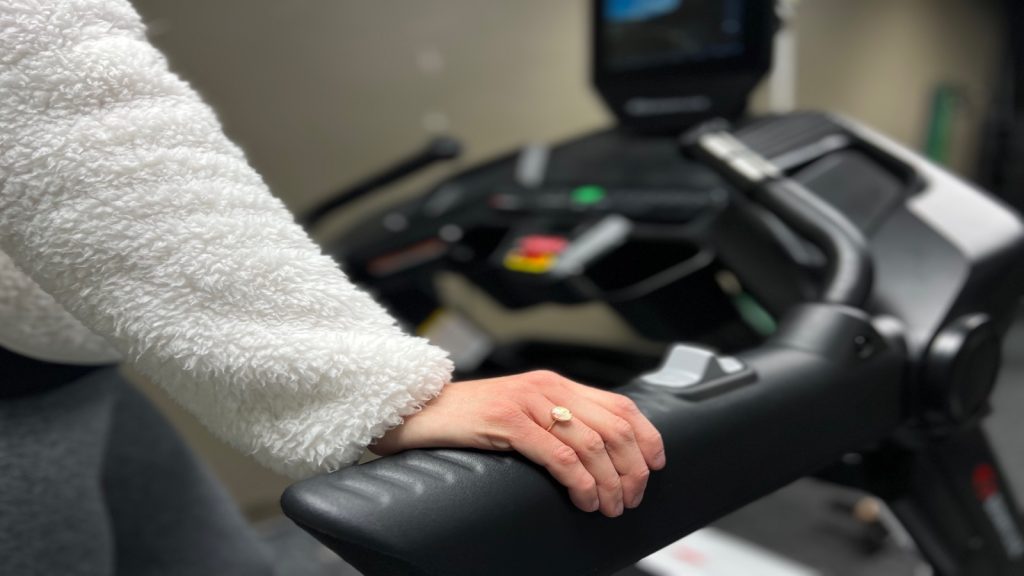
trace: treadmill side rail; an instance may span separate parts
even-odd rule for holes
[[[757,376],[756,382],[701,400],[688,400],[661,389],[636,383],[620,390],[633,398],[662,433],[670,461],[665,469],[651,475],[643,505],[614,520],[574,509],[563,489],[542,470],[516,456],[449,450],[413,451],[297,483],[281,498],[285,513],[367,575],[392,574],[427,576],[550,574],[610,574],[747,503],[832,462],[846,452],[869,447],[889,435],[900,422],[904,358],[900,343],[887,341],[874,330],[868,317],[852,309],[830,305],[807,305],[794,310],[771,343],[739,357]],[[857,343],[873,342],[869,354]]]

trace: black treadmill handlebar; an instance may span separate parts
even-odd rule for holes
[[[380,172],[339,191],[300,218],[299,222],[307,229],[312,228],[329,213],[372,192],[389,185],[437,162],[458,158],[462,152],[462,144],[452,137],[441,136],[433,139],[422,149]]]
[[[946,322],[964,311],[1006,317],[1020,291],[1019,274],[1008,274],[1007,263],[1021,261],[1021,224],[996,203],[971,196],[978,193],[897,146],[849,125],[845,129],[863,143],[929,177],[924,218],[910,212],[883,223],[872,242],[880,270],[891,273],[876,285],[883,315],[872,318],[860,308],[871,287],[872,264],[861,233],[827,203],[725,132],[698,145],[694,137],[686,151],[702,158],[824,252],[831,265],[821,302],[789,308],[778,331],[764,345],[731,358],[683,346],[674,346],[662,369],[615,390],[631,397],[663,435],[668,461],[666,468],[651,475],[642,506],[614,519],[575,510],[563,489],[547,473],[516,455],[454,450],[416,450],[300,482],[283,494],[284,513],[367,575],[432,576],[547,574],[610,574],[751,501],[831,463],[847,452],[866,452],[866,488],[885,497],[931,563],[943,574],[1021,574],[1024,559],[1021,523],[1012,494],[975,419],[958,426],[918,419],[923,386],[950,392],[950,382],[931,382],[932,370],[922,370],[922,342],[933,342],[934,331],[976,327]],[[991,363],[968,332],[958,332],[960,353],[948,348],[937,365],[951,375],[973,373],[949,368],[960,364],[977,367]],[[954,269],[957,280],[939,291],[940,300],[921,298],[915,280],[923,271],[944,279]],[[978,234],[968,225],[993,221],[994,234]],[[987,496],[981,497],[976,477],[981,471]],[[908,234],[885,235],[886,231],[903,229],[910,222]],[[930,265],[908,268],[909,257]]]
[[[861,233],[845,217],[819,197],[794,180],[784,178],[765,181],[751,189],[750,193],[758,203],[766,207],[796,232],[819,248],[825,254],[826,268],[826,277],[823,283],[821,299],[826,302],[859,307],[864,305],[870,293],[873,280],[873,269],[866,243]]]
[[[873,280],[873,269],[866,242],[860,231],[844,216],[825,201],[798,182],[783,175],[775,166],[730,134],[721,130],[721,123],[713,123],[689,132],[682,140],[684,151],[701,159],[792,228],[798,234],[818,247],[825,255],[827,270],[822,289],[821,301],[857,307],[863,306],[870,294]]]
[[[651,475],[642,506],[614,520],[574,509],[563,488],[539,468],[517,456],[453,450],[412,451],[297,483],[283,495],[282,504],[287,515],[369,576],[380,574],[418,576],[553,574],[609,574],[699,528],[725,514],[831,462],[847,451],[860,449],[888,435],[900,420],[904,354],[896,340],[880,335],[864,313],[842,306],[815,303],[792,310],[777,335],[766,345],[737,357],[754,375],[743,386],[724,386],[719,394],[704,389],[699,400],[640,380],[618,390],[633,398],[662,434],[670,459],[665,469]]]

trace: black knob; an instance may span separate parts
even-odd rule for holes
[[[976,313],[962,316],[951,322],[939,332],[929,347],[924,374],[923,399],[926,417],[931,421],[952,424],[965,422],[981,414],[987,407],[987,401],[995,385],[1000,359],[1000,339],[987,314]]]

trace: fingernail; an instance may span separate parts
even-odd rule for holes
[[[655,467],[660,469],[664,467],[666,463],[666,459],[664,451],[657,453],[654,459],[654,463]]]
[[[615,516],[619,516],[623,513],[624,509],[624,507],[622,501],[619,501],[616,505],[614,513]]]
[[[598,498],[596,498],[591,501],[587,511],[589,512],[593,512],[598,510],[600,506],[600,502]]]
[[[643,499],[644,494],[642,493],[641,493],[635,497],[632,501],[630,505],[630,508],[635,508],[639,506]]]

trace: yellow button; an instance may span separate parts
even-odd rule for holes
[[[552,268],[557,260],[555,256],[551,255],[526,256],[517,251],[512,251],[507,254],[504,260],[504,266],[510,270],[523,273],[538,274],[544,274]]]

